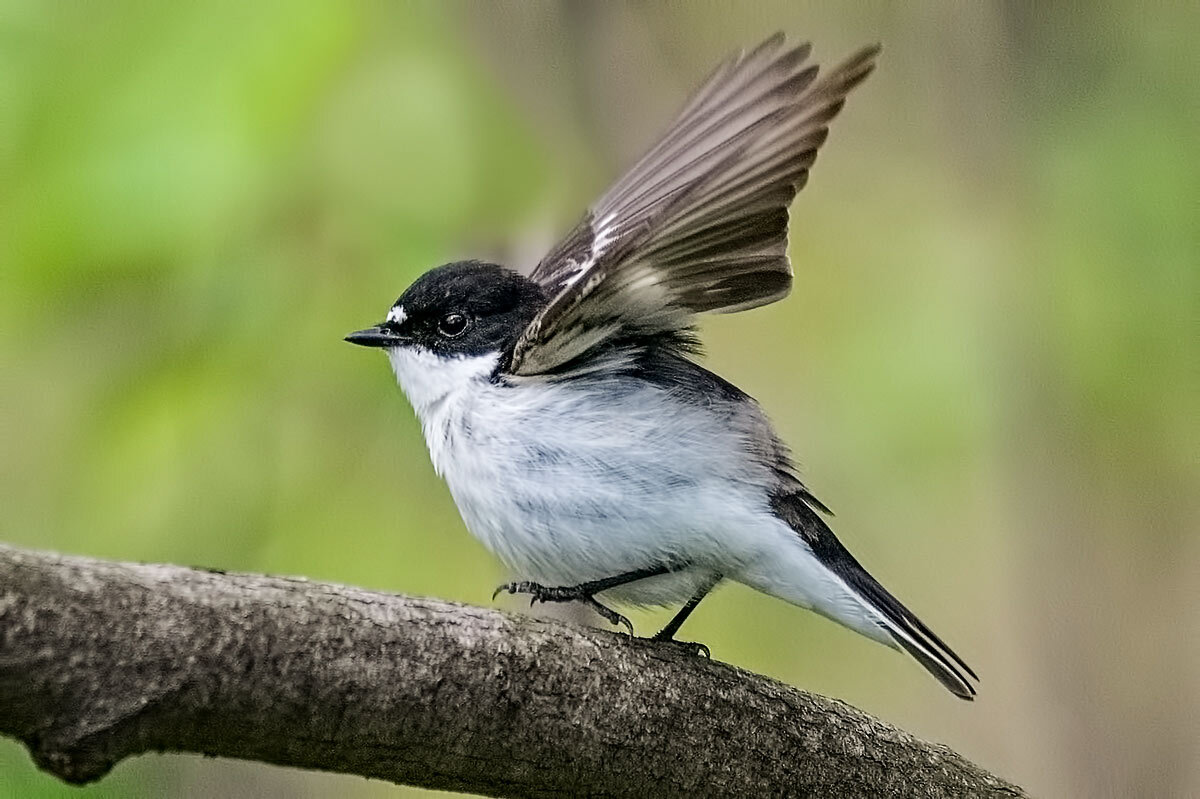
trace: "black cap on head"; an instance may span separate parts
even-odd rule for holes
[[[385,321],[373,328],[351,334],[345,340],[365,346],[386,347],[412,345],[443,355],[478,355],[511,349],[523,330],[547,302],[541,287],[521,274],[495,264],[476,261],[464,261],[443,265],[427,272],[409,287],[391,308]]]

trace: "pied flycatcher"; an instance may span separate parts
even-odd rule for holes
[[[809,45],[788,46],[781,33],[724,63],[695,93],[656,145],[591,207],[577,226],[527,275],[476,260],[447,264],[422,275],[391,307],[384,322],[346,337],[352,343],[383,349],[421,423],[434,467],[443,476],[469,530],[524,581],[500,587],[542,601],[584,601],[611,622],[632,626],[606,602],[653,606],[682,603],[682,609],[655,638],[670,642],[684,620],[721,580],[732,580],[826,616],[874,640],[907,651],[957,697],[972,699],[974,672],[920,620],[868,573],[837,539],[821,515],[829,512],[802,483],[785,446],[754,399],[696,363],[695,315],[743,311],[782,299],[793,285],[787,252],[788,210],[848,93],[872,71],[880,48],[868,46],[822,76],[809,60]]]

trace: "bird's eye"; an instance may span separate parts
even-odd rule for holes
[[[463,314],[456,312],[452,312],[441,318],[438,323],[438,330],[441,335],[447,338],[454,338],[463,334],[469,326],[469,319]]]

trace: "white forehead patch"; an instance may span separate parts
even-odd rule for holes
[[[386,319],[388,322],[396,324],[402,324],[407,317],[405,312],[402,306],[397,305],[391,308],[388,313]]]

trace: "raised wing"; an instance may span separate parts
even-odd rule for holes
[[[791,288],[791,270],[786,253],[789,204],[807,179],[808,172],[847,93],[872,71],[879,46],[863,49],[818,81],[818,66],[808,64],[809,44],[790,48],[779,33],[747,54],[740,54],[719,67],[688,102],[660,141],[586,213],[579,225],[542,260],[530,275],[552,299],[517,341],[509,369],[514,374],[540,374],[558,370],[608,340],[687,329],[695,313],[740,311],[782,299]]]

